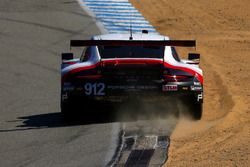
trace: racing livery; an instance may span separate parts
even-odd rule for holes
[[[84,111],[84,107],[89,106],[93,106],[105,104],[114,104],[125,103],[130,100],[145,100],[154,102],[167,97],[170,99],[176,99],[176,97],[190,108],[193,113],[193,118],[200,119],[202,114],[203,92],[203,76],[202,71],[199,67],[199,61],[200,55],[196,53],[190,53],[187,60],[180,59],[175,47],[195,47],[195,41],[189,40],[171,40],[165,36],[144,33],[140,34],[132,34],[108,34],[95,36],[90,40],[71,40],[71,47],[84,47],[80,58],[76,59],[73,58],[73,53],[62,53],[61,76],[61,110],[63,114],[70,114],[76,105]]]

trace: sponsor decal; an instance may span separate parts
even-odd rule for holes
[[[78,91],[82,91],[84,89],[82,87],[78,87],[74,90]]]
[[[74,86],[72,85],[70,84],[72,83],[66,82],[63,84],[63,91],[73,91],[74,90]]]
[[[132,86],[126,85],[109,85],[108,84],[107,89],[118,90],[134,90],[132,89],[139,90],[145,90],[158,89],[158,88],[157,86],[145,85],[135,85],[137,86],[131,85]]]
[[[194,85],[197,86],[201,86],[200,82],[194,82]]]
[[[67,86],[65,87],[64,85],[63,91],[73,91],[74,89],[74,87],[72,86]]]
[[[190,87],[192,91],[201,91],[202,89],[202,87],[200,86],[192,86]]]
[[[62,94],[62,101],[64,101],[68,99],[68,94],[66,93],[64,94]]]
[[[178,90],[178,86],[176,85],[163,85],[162,87],[162,91],[177,91]]]
[[[182,90],[188,90],[188,87],[184,86],[186,87],[182,87]]]
[[[202,99],[203,101],[203,94],[201,93],[202,94],[198,94],[197,97],[197,102],[201,101]]]

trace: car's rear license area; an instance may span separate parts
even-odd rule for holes
[[[161,80],[163,66],[161,63],[155,64],[147,64],[143,63],[131,64],[125,64],[105,63],[99,70],[98,74],[96,78],[89,76],[89,78],[85,77],[83,78],[79,77],[79,78],[75,83],[76,87],[74,91],[76,95],[80,95],[89,99],[111,101],[122,101],[127,99],[131,97],[136,98],[140,98],[149,94],[152,95],[160,95],[162,88],[162,78]]]

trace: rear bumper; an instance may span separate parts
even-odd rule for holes
[[[169,83],[169,84],[149,86],[142,85],[132,86],[107,86],[105,89],[105,93],[100,95],[87,94],[83,87],[75,87],[71,89],[63,89],[61,97],[62,102],[67,102],[71,101],[72,102],[87,103],[91,102],[106,103],[123,103],[129,101],[140,101],[150,103],[154,103],[160,101],[170,101],[176,99],[185,99],[194,98],[199,103],[203,103],[203,90],[202,86],[198,87],[193,85],[195,84],[185,83],[173,84]]]

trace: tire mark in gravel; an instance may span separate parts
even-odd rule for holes
[[[232,96],[229,92],[228,89],[220,75],[217,71],[215,67],[212,66],[212,64],[208,63],[205,57],[204,56],[203,61],[202,59],[203,63],[210,67],[207,68],[210,70],[209,76],[211,74],[216,82],[216,90],[220,93],[216,93],[219,95],[219,101],[220,109],[223,113],[221,114],[219,118],[221,118],[226,117],[224,116],[228,114],[227,113],[231,111],[235,104],[234,103],[233,98],[232,100]]]
[[[156,166],[162,166],[166,162],[168,157],[167,154],[170,143],[170,139],[169,137],[177,122],[177,118],[169,116],[168,118],[164,119],[141,120],[134,122],[123,123],[123,127],[119,137],[120,141],[115,154],[110,162],[107,166],[117,166],[133,167],[141,166],[139,167]]]

